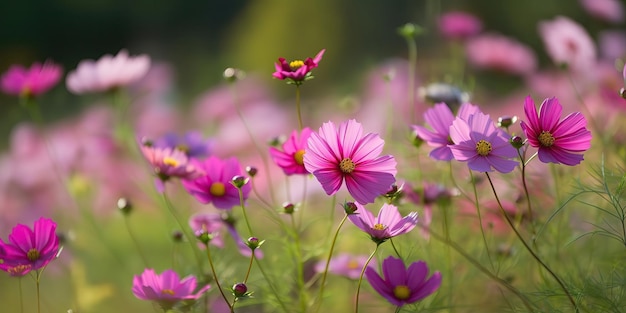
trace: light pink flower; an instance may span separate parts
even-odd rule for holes
[[[615,23],[620,23],[624,21],[624,10],[623,6],[621,2],[617,0],[580,0],[580,3],[585,10],[591,15],[599,19],[610,22]]]
[[[197,300],[210,288],[210,284],[205,286],[196,291],[197,282],[195,276],[187,276],[181,280],[178,274],[174,271],[170,269],[166,270],[161,274],[157,274],[153,269],[145,269],[141,275],[134,276],[133,280],[132,293],[139,299],[157,302],[166,312],[171,309],[180,302],[188,300]]]
[[[297,130],[294,130],[288,139],[282,144],[282,151],[274,147],[270,147],[270,154],[275,163],[280,167],[286,175],[301,174],[309,174],[304,165],[304,156],[307,143],[312,131],[306,126],[299,135]]]
[[[378,244],[382,243],[391,238],[399,235],[407,233],[413,229],[417,224],[418,220],[418,216],[416,212],[412,212],[403,218],[395,205],[385,203],[381,208],[376,218],[372,213],[359,203],[354,203],[356,206],[356,212],[347,216],[353,224],[365,232],[370,235],[371,240]]]
[[[548,54],[557,65],[566,64],[573,70],[578,71],[582,71],[590,69],[596,62],[596,48],[592,39],[584,28],[579,24],[564,16],[559,16],[554,19],[549,21],[544,21],[539,23],[539,32]]]
[[[438,25],[440,33],[445,37],[449,39],[465,39],[477,34],[481,31],[482,27],[481,21],[473,15],[465,12],[457,11],[451,11],[444,14],[439,18]]]
[[[0,84],[3,92],[11,95],[20,96],[37,96],[46,92],[56,85],[60,79],[62,74],[62,67],[50,61],[46,61],[43,65],[40,63],[34,63],[28,70],[20,65],[13,65],[2,75]]]
[[[494,70],[517,75],[525,75],[531,73],[536,69],[537,63],[534,52],[527,46],[511,38],[497,34],[483,34],[468,40],[466,44],[466,51],[469,63],[478,68]]]
[[[367,255],[354,255],[346,253],[342,253],[334,257],[333,257],[328,265],[328,272],[337,275],[344,276],[350,279],[356,280],[360,277],[360,273],[364,265],[366,264],[368,257]],[[322,274],[326,266],[326,260],[322,260],[315,264],[315,271]],[[370,267],[376,268],[376,260],[372,259],[368,265]]]
[[[146,75],[150,67],[151,62],[150,57],[145,54],[133,57],[129,56],[127,51],[123,49],[115,56],[105,55],[96,61],[90,60],[84,60],[79,63],[76,69],[68,74],[66,81],[68,90],[76,94],[99,92],[107,91],[114,88],[126,86],[137,81]]]
[[[387,192],[391,185],[395,182],[396,164],[394,157],[390,155],[380,156],[385,141],[376,134],[370,133],[363,135],[363,127],[353,119],[340,124],[338,130],[332,122],[324,123],[317,133],[312,133],[308,141],[308,147],[304,156],[305,168],[316,177],[328,195],[336,194],[345,179],[346,186],[349,192],[356,201],[363,204],[374,202],[376,197]]]

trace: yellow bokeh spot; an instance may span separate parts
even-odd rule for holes
[[[211,195],[218,197],[223,196],[225,193],[225,186],[223,183],[219,182],[215,182],[211,184],[210,189],[209,191]]]
[[[163,164],[173,167],[178,167],[180,163],[179,162],[179,161],[174,158],[170,157],[164,157],[163,162]]]
[[[354,259],[350,259],[346,265],[348,269],[356,269],[360,267],[360,265],[358,261]]]
[[[303,165],[303,157],[305,153],[305,151],[303,150],[297,150],[299,151],[295,152],[294,157],[295,162],[299,165]]]
[[[393,291],[394,295],[397,299],[403,300],[408,299],[411,295],[411,290],[405,285],[399,285],[395,287]]]
[[[289,67],[290,67],[292,71],[294,71],[298,69],[303,66],[304,66],[304,62],[301,60],[294,60],[289,63]]]

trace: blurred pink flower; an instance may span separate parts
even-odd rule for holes
[[[13,65],[2,75],[0,84],[3,92],[11,95],[28,97],[41,95],[49,90],[58,83],[62,74],[62,67],[50,61],[46,61],[43,65],[40,63],[34,63],[28,70],[20,65]]]
[[[294,130],[288,139],[282,144],[282,151],[274,147],[270,147],[270,154],[275,163],[281,168],[286,175],[301,174],[309,174],[304,165],[304,156],[307,142],[312,132],[310,128],[306,127],[298,134],[298,130]]]
[[[287,80],[289,83],[298,85],[311,78],[311,70],[317,67],[322,58],[323,54],[325,53],[325,49],[322,49],[312,60],[309,56],[305,61],[299,60],[294,60],[288,63],[283,57],[279,58],[277,63],[275,63],[275,67],[276,71],[273,73],[273,77],[282,80]]]
[[[521,126],[528,139],[529,144],[533,147],[538,148],[538,154],[539,160],[545,163],[560,163],[572,166],[580,163],[583,159],[582,153],[591,147],[591,133],[586,127],[586,119],[580,112],[572,113],[565,117],[563,120],[559,121],[562,111],[562,107],[557,98],[549,98],[544,100],[541,105],[539,115],[532,99],[529,95],[525,101],[524,110],[527,118],[527,122],[522,121]]]
[[[457,39],[461,40],[466,39],[479,33],[482,29],[482,24],[480,20],[473,15],[465,12],[457,11],[445,12],[439,19],[438,24],[440,33],[445,37],[449,39]]]
[[[466,43],[466,50],[469,63],[478,68],[494,70],[517,75],[524,75],[532,73],[536,69],[537,63],[536,58],[533,51],[527,46],[511,38],[496,34],[485,34],[469,39]]]
[[[80,62],[75,70],[70,72],[67,77],[66,82],[68,90],[76,94],[99,92],[107,91],[117,87],[123,87],[135,82],[145,76],[150,67],[150,57],[144,54],[142,55],[130,57],[127,51],[123,49],[115,56],[105,55],[96,61],[90,60],[84,60]]]
[[[584,71],[589,69],[596,64],[596,48],[592,39],[584,28],[579,24],[564,16],[557,16],[554,20],[540,22],[538,27],[540,35],[545,45],[546,51],[553,61],[558,65],[566,64],[571,69],[575,71]]]
[[[602,58],[613,64],[616,59],[625,58],[626,56],[626,32],[621,30],[605,30],[598,33],[598,44],[600,52]]]
[[[368,258],[368,255],[354,255],[346,253],[341,253],[331,259],[328,268],[328,272],[335,275],[344,276],[350,279],[356,280],[360,277],[360,273]],[[326,266],[326,260],[321,260],[315,264],[315,271],[322,274]],[[370,267],[376,268],[376,262],[373,258],[368,265]]]
[[[372,213],[359,203],[354,203],[356,210],[353,214],[347,216],[353,224],[365,232],[370,235],[371,240],[378,244],[380,244],[393,237],[407,233],[413,229],[418,223],[418,217],[416,212],[412,212],[403,218],[400,214],[397,207],[393,205],[385,203],[381,208],[376,218]]]
[[[159,148],[143,142],[140,146],[141,151],[144,157],[148,162],[158,179],[156,183],[157,189],[160,193],[164,191],[164,187],[162,184],[169,180],[170,178],[175,177],[183,179],[193,179],[203,175],[203,172],[197,167],[191,164],[185,152],[174,148]]]
[[[623,4],[618,0],[580,0],[580,3],[585,10],[591,15],[599,19],[613,23],[620,23],[624,21],[624,11]]]
[[[23,224],[19,224],[14,227],[8,238],[9,242],[5,243],[0,240],[0,249],[3,253],[0,265],[0,269],[6,271],[15,276],[22,276],[33,270],[38,270],[43,268],[51,261],[56,258],[59,251],[59,239],[55,232],[57,225],[53,220],[42,217],[35,222],[33,229]]]
[[[363,126],[355,120],[349,120],[340,124],[338,130],[332,122],[324,123],[320,128],[318,133],[312,133],[308,141],[308,146],[304,155],[304,162],[306,169],[316,177],[328,195],[333,195],[338,191],[344,181],[349,192],[356,201],[363,204],[374,202],[376,197],[387,192],[395,181],[396,167],[396,159],[390,155],[380,156],[385,141],[378,135],[373,133],[363,134]]]
[[[170,269],[166,270],[161,274],[156,274],[153,269],[145,269],[141,275],[135,275],[133,281],[132,292],[138,299],[152,301],[158,303],[164,311],[168,311],[180,302],[188,300],[198,300],[210,288],[210,284],[205,286],[196,291],[196,278],[192,276],[187,276],[181,280],[178,274]]]

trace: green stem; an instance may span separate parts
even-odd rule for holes
[[[580,311],[576,303],[564,284],[561,280],[539,257],[527,243],[514,225],[510,218],[504,209],[498,196],[490,176],[487,172],[485,172],[501,212],[504,216],[507,222],[526,249],[541,266],[554,278],[566,295],[574,308],[576,313]]]
[[[245,278],[243,282],[245,284],[247,283],[251,270],[255,257],[255,251],[256,250],[252,249],[251,254],[249,265],[246,273]]]
[[[183,224],[168,198],[165,190],[164,189],[162,195],[167,209],[178,225],[190,246],[190,247],[195,255],[198,268],[199,271],[202,272],[202,264],[201,257],[197,248],[196,241],[195,237],[189,234],[187,227]]]
[[[476,209],[477,214],[479,221],[480,229],[483,241],[490,265],[493,270],[495,270],[495,266],[493,262],[484,230],[482,220],[482,215],[481,215],[477,189],[475,179],[472,170],[468,168],[472,183],[473,190],[474,196],[474,202]]]
[[[294,240],[294,247],[295,259],[297,275],[297,281],[299,293],[299,297],[301,308],[301,312],[306,312],[307,301],[305,295],[304,269],[304,263],[302,258],[301,245],[301,240],[299,231],[296,226],[295,219],[293,214],[289,214],[292,224]]]
[[[257,265],[257,267],[261,272],[264,279],[264,280],[270,288],[271,289],[274,296],[279,303],[281,307],[285,313],[290,313],[292,312],[281,299],[281,296],[277,291],[275,287],[269,278],[269,277],[261,265],[261,264],[258,258],[254,258]]]
[[[143,262],[145,267],[147,268],[149,267],[147,258],[140,246],[138,241],[136,237],[132,231],[130,226],[127,214],[123,213],[124,217],[125,226],[127,231],[129,235]]]
[[[249,237],[253,236],[254,234],[252,230],[252,228],[248,218],[245,205],[245,201],[243,196],[243,192],[241,188],[238,188],[237,187],[239,196],[240,204],[246,225],[249,232]]]
[[[321,306],[321,302],[322,302],[325,285],[327,275],[330,261],[331,261],[334,249],[340,230],[344,224],[348,217],[348,214],[345,214],[338,226],[334,234],[326,261],[326,263],[322,277],[320,288],[318,296],[319,303],[315,311],[318,312]]]
[[[402,257],[395,245],[394,241],[393,243],[393,238],[389,238],[389,240],[391,244],[394,251],[398,257],[398,258],[402,259]]]
[[[359,307],[359,298],[363,275],[368,265],[372,259],[375,255],[380,245],[380,243],[378,243],[375,248],[366,261],[361,271],[357,287],[355,303],[355,313],[358,313]]]
[[[301,114],[300,94],[300,85],[298,84],[296,84],[296,106],[298,121],[299,129],[302,130],[303,128],[303,124]]]
[[[42,271],[37,271],[36,278],[36,288],[37,306],[37,312],[40,313],[41,311],[40,291],[40,276]]]
[[[222,297],[230,309],[230,312],[232,313],[235,312],[224,292],[220,284],[218,277],[217,277],[214,265],[212,259],[209,245],[206,243],[205,245],[207,257],[214,280]]]
[[[20,311],[22,313],[24,313],[23,297],[22,282],[22,276],[20,277],[18,277],[18,285],[19,293]]]

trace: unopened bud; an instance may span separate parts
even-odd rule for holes
[[[246,172],[250,177],[254,177],[258,173],[258,169],[255,167],[251,166],[247,166],[245,170],[246,170]]]
[[[123,197],[118,199],[117,204],[118,209],[125,215],[126,215],[130,214],[132,210],[132,206],[130,202],[125,198]]]
[[[246,245],[252,250],[254,250],[261,246],[264,242],[264,240],[262,241],[260,240],[256,237],[251,237],[246,241]]]
[[[626,99],[626,90],[625,88],[621,88],[620,91],[620,96],[625,99]]]
[[[232,178],[231,183],[237,188],[241,188],[247,183],[248,179],[243,176],[239,175],[237,175]]]
[[[172,232],[172,238],[174,242],[182,242],[184,237],[184,235],[180,230],[176,230]]]
[[[224,70],[223,75],[224,79],[228,82],[232,83],[242,79],[245,77],[245,73],[241,70],[233,68],[228,68]]]
[[[345,213],[348,215],[354,214],[358,208],[354,202],[345,202],[343,206]]]
[[[502,128],[507,128],[516,123],[517,119],[518,119],[517,116],[504,116],[498,118],[498,126]]]
[[[510,140],[511,145],[515,148],[518,149],[519,149],[524,146],[525,143],[523,138],[519,136],[512,136]]]
[[[208,244],[211,240],[213,236],[207,232],[203,230],[199,231],[198,230],[195,234],[196,238],[205,245],[209,245]]]
[[[238,283],[234,285],[233,285],[232,289],[233,293],[234,296],[240,298],[238,297],[243,297],[247,296],[247,292],[248,290],[247,286],[243,283]]]
[[[293,214],[293,213],[295,210],[295,205],[291,203],[287,202],[283,203],[283,212],[287,214]]]

